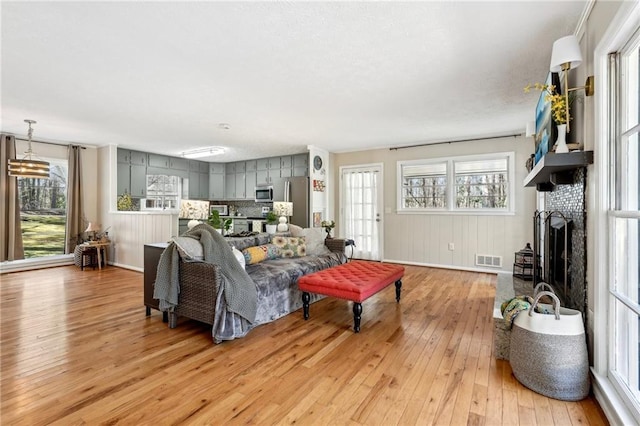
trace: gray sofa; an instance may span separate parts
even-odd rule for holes
[[[188,261],[181,257],[179,264],[179,272],[180,292],[177,306],[169,315],[169,328],[176,328],[179,317],[185,317],[216,326],[217,330],[212,330],[215,343],[244,336],[255,326],[273,321],[301,308],[302,304],[302,294],[297,287],[297,279],[302,276],[347,262],[344,252],[344,239],[325,239],[326,253],[308,255],[300,257],[272,259],[246,265],[246,271],[256,285],[258,299],[256,320],[251,324],[237,315],[233,315],[220,308],[224,298],[217,295],[220,284],[220,268],[217,264],[194,261]],[[229,245],[241,251],[250,247],[268,244],[271,240],[271,235],[264,233],[253,236],[226,239]],[[311,302],[318,300],[322,296],[315,296]]]

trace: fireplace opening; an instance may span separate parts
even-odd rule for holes
[[[565,215],[558,211],[539,211],[534,216],[534,261],[540,265],[534,265],[534,271],[538,271],[533,285],[543,281],[551,285],[562,301],[566,300],[569,296],[571,285],[571,275],[572,251],[571,247],[573,223],[572,219],[567,219]]]

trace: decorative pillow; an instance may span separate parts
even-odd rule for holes
[[[173,237],[173,242],[174,242],[180,255],[184,260],[189,261],[204,261],[203,249],[202,245],[199,240],[190,237],[184,236]]]
[[[272,244],[267,244],[265,245],[255,246],[247,248],[242,251],[246,264],[250,264],[249,265],[261,262],[265,260],[276,259],[281,257],[281,253],[280,249],[276,246]]]
[[[274,236],[272,239],[272,244],[273,244],[280,248],[282,257],[286,258],[307,256],[307,252],[305,238],[303,237],[296,237]]]
[[[296,237],[303,236],[302,234],[303,228],[299,226],[293,224],[289,224],[288,227],[289,227],[289,231],[291,234],[291,236]]]
[[[234,247],[232,247],[232,251],[234,255],[243,269],[246,267],[246,260],[243,253],[236,248]]]
[[[325,244],[326,231],[324,232],[323,228],[305,228],[300,230],[300,235],[297,235],[305,238],[307,255],[312,255],[319,256],[324,255],[331,254],[331,252]]]

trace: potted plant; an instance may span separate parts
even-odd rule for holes
[[[325,230],[327,234],[326,238],[329,239],[331,239],[331,232],[332,230],[335,226],[335,221],[331,220],[333,221],[322,221],[321,225]]]
[[[275,234],[277,229],[278,217],[275,212],[272,210],[267,213],[265,218],[267,223],[266,227],[267,233],[271,234]]]
[[[230,229],[232,222],[231,218],[222,219],[218,211],[214,209],[211,214],[207,220],[210,225],[215,229],[222,234],[222,230],[224,229],[225,233]]]
[[[558,134],[556,142],[555,153],[564,153],[569,152],[566,142],[567,126],[569,121],[573,119],[570,114],[570,109],[577,97],[576,92],[570,92],[566,97],[556,91],[556,85],[536,83],[533,86],[529,84],[524,89],[524,93],[529,93],[532,88],[538,91],[545,93],[545,101],[550,103],[551,111],[551,116],[557,127]]]

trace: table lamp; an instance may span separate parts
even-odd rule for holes
[[[288,231],[287,217],[292,216],[293,212],[293,202],[274,202],[273,209],[276,214],[280,216],[279,221],[277,228],[277,232],[284,232]]]
[[[99,224],[95,224],[91,222],[89,222],[89,224],[85,232],[86,233],[90,234],[89,237],[90,240],[95,240],[95,236],[96,232],[100,231],[100,226]]]

